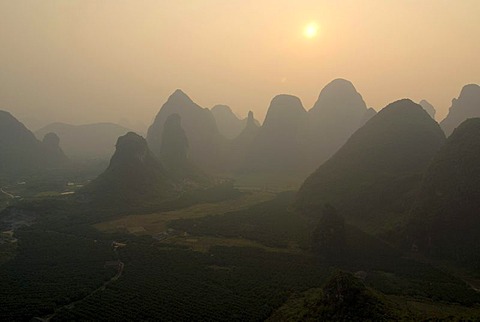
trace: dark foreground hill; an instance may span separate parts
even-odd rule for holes
[[[480,254],[478,250],[480,243],[480,236],[478,232],[480,227],[480,118],[474,118],[466,121],[456,128],[443,147],[435,157],[424,177],[419,195],[415,206],[412,212],[412,230],[411,243],[433,256],[441,257],[463,263],[475,264],[476,268],[480,267]]]
[[[388,229],[402,221],[412,202],[415,190],[419,184],[423,172],[444,142],[445,136],[436,122],[425,112],[421,106],[405,99],[392,103],[382,110],[350,137],[346,144],[331,158],[321,166],[305,181],[298,194],[295,207],[313,218],[319,218],[324,203],[331,203],[346,219],[369,231],[374,231]]]
[[[291,299],[272,315],[268,321],[391,321],[400,319],[395,307],[377,292],[365,286],[361,280],[352,274],[347,272],[337,271],[328,279],[322,289],[317,289],[311,290],[305,294],[303,298]]]
[[[57,134],[61,141],[60,145],[66,154],[73,159],[99,159],[108,160],[114,152],[116,139],[130,131],[129,129],[113,123],[99,123],[80,125],[74,125],[63,123],[53,123],[35,132],[35,135],[40,139],[44,137],[49,132]]]
[[[51,135],[47,136],[43,143],[37,140],[33,133],[29,130],[11,114],[5,111],[0,111],[0,175],[11,176],[34,173],[41,170],[58,168],[66,165],[68,161],[58,146],[58,137],[56,138]]]

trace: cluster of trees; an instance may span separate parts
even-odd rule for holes
[[[289,206],[293,200],[294,192],[285,192],[280,194],[272,200],[255,205],[247,209],[231,212],[221,215],[190,219],[181,219],[175,220],[169,223],[169,227],[195,235],[203,235],[230,238],[243,238],[253,240],[263,244],[267,246],[274,247],[286,248],[292,243],[298,244],[304,248],[309,248],[308,226],[309,224],[304,217],[298,216],[294,212],[290,211]]]
[[[84,300],[73,308],[60,311],[54,320],[78,320],[82,319],[131,320],[151,319],[168,321],[177,320],[232,320],[236,321],[255,320],[264,320],[282,303],[286,300],[292,291],[301,291],[313,285],[319,286],[328,274],[328,269],[319,267],[313,258],[277,253],[268,253],[257,249],[217,247],[207,254],[178,249],[158,249],[147,243],[130,243],[127,247],[120,250],[121,259],[125,262],[125,272],[121,279],[107,287],[104,292],[100,292]]]
[[[84,297],[115,275],[116,271],[112,268],[105,267],[105,262],[114,259],[111,244],[107,242],[90,240],[68,235],[32,229],[18,230],[15,236],[18,240],[18,245],[15,256],[8,261],[2,264],[0,271],[0,304],[0,316],[5,320],[16,321],[29,320],[36,316],[40,317],[53,313],[55,309]]]

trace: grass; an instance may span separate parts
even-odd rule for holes
[[[125,231],[135,234],[144,235],[156,235],[167,230],[167,225],[171,220],[182,219],[199,218],[211,215],[218,215],[233,211],[246,209],[255,204],[273,199],[275,195],[268,192],[260,191],[246,193],[237,198],[215,203],[203,203],[182,209],[173,211],[161,212],[142,215],[130,215],[93,225],[96,229],[102,232],[111,233]]]

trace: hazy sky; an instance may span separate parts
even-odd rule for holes
[[[427,99],[437,108],[440,119],[446,114],[452,98],[457,97],[463,84],[480,82],[480,0],[323,0],[104,0],[0,0],[0,109],[9,110],[32,127],[55,121],[78,123],[127,119],[132,123],[143,122],[148,125],[169,95],[177,88],[183,89],[194,101],[207,108],[219,103],[230,105],[238,115],[243,116],[251,109],[262,120],[273,96],[281,92],[299,96],[307,109],[311,108],[322,88],[334,78],[342,77],[352,81],[369,106],[379,109],[398,98]],[[319,27],[317,37],[305,38],[304,27],[314,21]]]

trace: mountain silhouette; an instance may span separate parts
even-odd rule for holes
[[[410,100],[405,99],[389,104],[352,135],[342,148],[307,178],[298,193],[296,203],[297,209],[312,217],[317,217],[325,203],[330,203],[349,221],[366,230],[382,229],[393,220],[398,220],[397,214],[405,215],[411,205],[413,190],[418,186],[423,172],[446,139],[439,126],[420,105],[416,104]]]
[[[365,112],[360,122],[359,127],[363,126],[366,122],[370,120],[371,118],[377,114],[376,110],[372,108],[368,108]]]
[[[129,129],[113,123],[99,123],[80,125],[74,125],[63,123],[52,123],[35,132],[35,135],[39,138],[43,138],[47,133],[56,133],[61,140],[60,145],[66,154],[73,159],[100,159],[107,160],[111,157],[115,150],[115,143],[118,137],[128,133]]]
[[[368,110],[362,96],[358,93],[353,85],[350,81],[343,79],[335,79],[323,88],[315,104],[308,112],[308,119],[305,130],[306,130],[305,137],[312,150],[311,159],[310,161],[315,168],[336,152],[359,127],[363,125],[369,117],[373,116],[375,110]]]
[[[240,119],[234,114],[229,106],[223,105],[215,105],[211,110],[216,122],[219,131],[225,138],[230,139],[234,139],[244,130],[247,125],[248,121],[248,117],[244,119]],[[255,124],[258,126],[260,125],[258,121],[254,120]]]
[[[215,120],[211,111],[196,104],[181,90],[176,90],[168,99],[166,103],[162,106],[153,123],[148,130],[147,137],[147,141],[151,150],[159,157],[162,143],[162,137],[166,120],[172,114],[178,114],[181,118],[183,127],[189,143],[190,159],[196,164],[203,169],[216,169],[223,162],[222,147],[225,139],[219,133]]]
[[[245,159],[248,152],[254,141],[257,137],[260,130],[260,126],[259,126],[254,118],[254,115],[252,111],[249,111],[245,128],[242,131],[236,138],[232,140],[230,147],[230,157],[228,162],[230,169],[234,171],[238,171],[245,163]]]
[[[448,115],[446,117],[440,124],[447,136],[451,134],[455,128],[468,118],[480,117],[480,86],[476,84],[470,84],[463,87],[459,96],[457,99],[453,99]]]
[[[255,138],[247,151],[244,168],[249,171],[267,171],[290,170],[297,170],[301,168],[301,163],[304,161],[302,157],[303,152],[299,134],[305,121],[306,112],[299,98],[291,95],[282,94],[274,97],[271,102],[264,122]],[[253,129],[252,121],[249,128]]]
[[[0,174],[9,176],[11,175],[15,176],[21,174],[30,174],[40,170],[50,169],[65,166],[67,161],[63,153],[59,148],[53,148],[53,145],[58,144],[57,140],[51,136],[47,137],[44,143],[37,140],[33,133],[8,112],[0,110]]]
[[[162,136],[162,142],[160,152],[160,160],[166,171],[169,175],[177,180],[182,180],[184,184],[195,187],[201,186],[209,183],[210,181],[207,176],[203,173],[190,161],[188,153],[189,145],[188,139],[181,125],[181,117],[177,114],[171,114],[168,117],[164,125]]]
[[[435,120],[436,111],[433,105],[432,105],[426,100],[421,100],[419,103],[426,112]]]
[[[56,133],[47,133],[44,137],[42,141],[42,144],[44,148],[52,157],[60,162],[64,163],[68,162],[68,158],[60,147],[60,139]]]
[[[435,157],[428,169],[423,180],[416,204],[412,211],[413,242],[423,250],[432,255],[460,262],[473,264],[480,269],[480,254],[478,253],[480,221],[479,211],[480,207],[480,118],[473,118],[467,120],[455,129],[445,144]]]
[[[102,204],[109,204],[117,206],[131,207],[164,199],[172,195],[173,185],[163,166],[150,150],[145,139],[134,132],[130,132],[118,138],[115,152],[112,157],[108,168],[85,188],[85,191],[91,195],[95,202]]]

